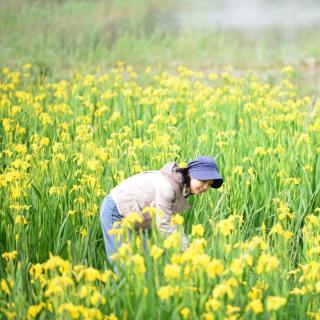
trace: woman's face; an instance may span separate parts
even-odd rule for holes
[[[198,180],[194,178],[190,177],[190,189],[193,194],[200,194],[210,189],[213,183],[213,180]]]

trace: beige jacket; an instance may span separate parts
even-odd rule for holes
[[[186,209],[190,208],[189,204],[186,198],[189,194],[183,182],[183,177],[181,173],[175,171],[178,167],[176,163],[170,162],[158,171],[147,171],[128,178],[111,190],[111,195],[115,202],[120,215],[125,216],[133,212],[140,214],[143,218],[142,228],[147,229],[151,227],[152,219],[149,213],[142,214],[142,210],[147,207],[154,207],[156,212],[160,209],[162,215],[156,213],[156,223],[159,230],[165,233],[171,233],[177,229],[177,226],[170,223],[172,215],[179,213]],[[183,246],[187,243],[184,235],[183,242]]]

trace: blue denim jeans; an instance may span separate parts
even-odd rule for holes
[[[118,240],[115,235],[111,235],[107,232],[113,228],[113,222],[120,221],[124,218],[120,214],[113,199],[110,194],[105,197],[102,203],[100,210],[100,219],[104,240],[107,257],[108,262],[112,265],[114,265],[110,259],[110,255],[116,252],[121,245],[122,239]]]
[[[121,246],[123,238],[118,239],[115,235],[108,234],[108,230],[113,229],[113,222],[120,221],[124,218],[120,214],[113,199],[110,194],[105,197],[102,203],[100,210],[100,219],[104,240],[107,257],[107,260],[114,269],[116,273],[118,269],[113,266],[113,262],[109,259],[111,255],[117,252],[117,249]],[[144,251],[147,252],[147,233],[143,230],[143,243]],[[129,238],[131,238],[132,234],[130,231]]]

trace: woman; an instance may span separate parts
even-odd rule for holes
[[[170,224],[171,216],[184,210],[189,208],[187,197],[193,194],[200,194],[212,188],[219,188],[223,184],[223,180],[220,176],[214,160],[210,157],[205,156],[201,156],[196,159],[188,163],[187,168],[179,168],[176,163],[172,162],[167,164],[159,170],[155,171],[147,171],[128,178],[115,187],[103,201],[100,212],[100,217],[104,240],[108,259],[111,264],[109,256],[117,251],[117,247],[121,246],[121,241],[116,241],[115,237],[107,232],[112,228],[114,222],[119,221],[131,213],[135,212],[140,214],[144,221],[138,226],[144,230],[151,228],[152,218],[147,212],[142,214],[142,210],[147,207],[154,207],[156,210],[156,225],[160,232],[165,234],[169,234],[176,230],[178,226]],[[185,235],[182,236],[182,251],[187,247],[187,240]],[[162,214],[158,214],[159,210]]]

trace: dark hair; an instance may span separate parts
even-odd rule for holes
[[[179,166],[176,170],[176,172],[178,172],[182,174],[183,178],[183,183],[188,187],[190,187],[190,179],[189,172],[188,168],[179,168]]]

